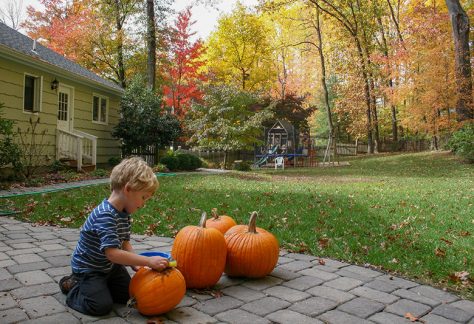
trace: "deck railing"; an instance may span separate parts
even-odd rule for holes
[[[74,130],[73,132],[57,129],[56,140],[56,160],[65,159],[69,159],[77,161],[77,170],[81,172],[83,163],[89,163],[94,166],[96,165],[97,149],[97,137],[80,131]]]

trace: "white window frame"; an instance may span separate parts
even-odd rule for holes
[[[95,93],[93,93],[92,96],[92,102],[91,117],[92,123],[104,125],[107,125],[108,123],[109,102],[109,97]],[[94,97],[98,97],[99,99],[98,115],[98,120],[94,120]],[[106,109],[105,116],[105,121],[101,121],[100,119],[101,113],[101,103],[102,99],[106,101],[106,106],[105,111]]]
[[[23,113],[32,114],[36,114],[42,111],[42,105],[43,83],[43,76],[40,76],[25,72],[23,76],[22,99],[23,97],[22,108]],[[34,109],[30,110],[25,109],[25,91],[26,83],[25,85],[26,75],[35,79],[34,89],[33,108]]]

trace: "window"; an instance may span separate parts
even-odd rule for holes
[[[41,98],[41,94],[42,78],[36,76],[25,74],[24,83],[24,111],[31,112],[36,112],[40,111]]]
[[[98,95],[93,95],[92,119],[94,122],[103,123],[107,123],[107,113],[108,103],[108,99],[109,98]]]

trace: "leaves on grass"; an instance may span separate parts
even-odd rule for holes
[[[320,249],[324,249],[328,247],[329,243],[329,238],[327,238],[323,237],[323,238],[318,239],[318,245]]]
[[[473,281],[470,277],[470,273],[466,271],[462,271],[458,272],[453,273],[455,274],[450,274],[449,277],[451,281],[455,282],[460,283],[464,286],[466,286],[466,287],[471,285]]]
[[[454,243],[450,241],[442,237],[441,236],[440,240],[448,244],[448,245],[452,245]]]
[[[154,235],[156,231],[161,222],[159,221],[156,223],[149,224],[144,232],[145,235],[150,236]]]
[[[443,257],[443,259],[446,255],[446,251],[442,249],[437,247],[435,250],[435,255],[439,257]]]
[[[292,252],[297,253],[304,253],[308,251],[309,251],[309,249],[308,245],[304,242],[303,242],[300,241],[295,244],[291,243],[287,243],[287,249]]]

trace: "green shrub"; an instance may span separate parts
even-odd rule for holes
[[[158,172],[168,172],[169,170],[166,165],[165,165],[161,163],[157,163],[153,168],[153,170],[155,173]]]
[[[453,134],[447,145],[449,149],[457,155],[469,162],[474,164],[474,123],[470,123],[466,124],[460,129]]]
[[[97,169],[91,172],[90,174],[95,177],[107,177],[109,176],[109,172],[107,170],[103,169],[99,169],[101,168]]]
[[[50,172],[54,172],[54,173],[65,170],[67,169],[67,165],[61,161],[59,160],[54,160],[54,161],[49,167]]]
[[[178,169],[181,170],[190,170],[191,168],[191,160],[189,154],[177,154],[176,157],[178,160]]]
[[[11,165],[15,171],[22,171],[21,156],[22,154],[21,149],[18,145],[13,142],[14,131],[13,131],[14,121],[1,118],[1,109],[5,106],[0,102],[0,167]]]
[[[185,153],[180,153],[168,152],[166,156],[160,159],[160,163],[164,164],[170,171],[182,170],[185,171],[191,171],[201,167],[203,163],[200,158],[194,155]]]
[[[112,167],[116,166],[117,165],[121,162],[121,159],[122,158],[118,157],[113,156],[115,157],[110,157],[108,160],[108,164]]]
[[[238,160],[240,161],[234,161],[233,168],[234,170],[241,171],[250,171],[251,169],[251,162],[247,161],[242,161]]]
[[[170,171],[174,171],[178,170],[179,164],[178,158],[174,155],[167,155],[160,159],[160,163],[165,165]]]
[[[182,153],[183,154],[177,154],[178,160],[180,161],[179,168],[181,170],[187,170],[191,171],[201,167],[202,166],[202,162],[200,158],[196,156],[195,155]]]
[[[184,170],[191,171],[201,167],[202,166],[202,162],[199,157],[195,156],[195,155],[183,153],[180,153],[176,155],[178,159],[179,163],[179,168],[180,170]]]

